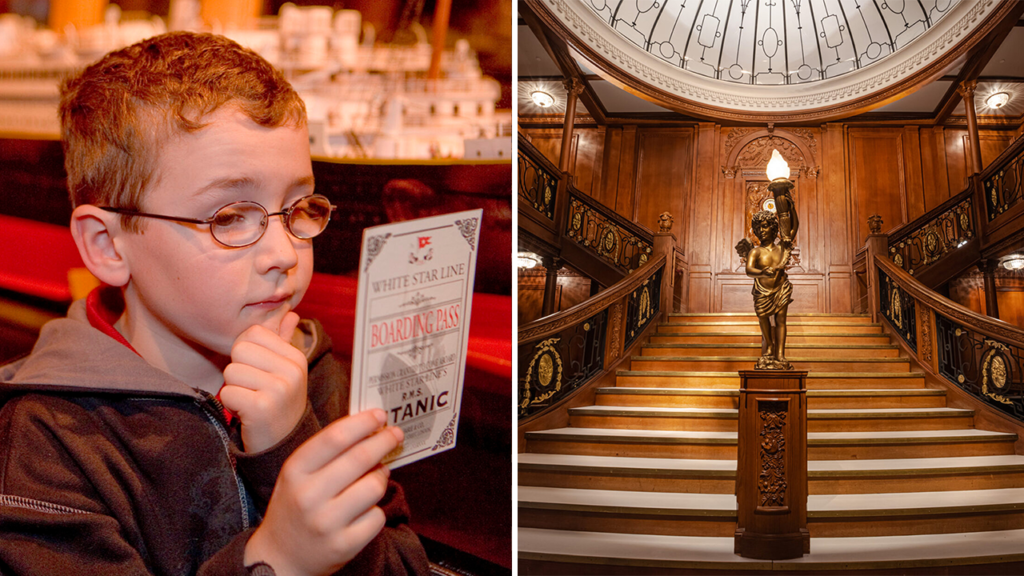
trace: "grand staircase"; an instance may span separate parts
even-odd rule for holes
[[[924,375],[914,371],[879,325],[860,315],[790,314],[786,354],[797,370],[808,370],[808,526],[811,536],[811,555],[788,561],[747,560],[732,553],[737,517],[735,491],[739,381],[738,370],[751,369],[760,351],[760,335],[754,315],[722,314],[674,314],[660,326],[627,370],[618,372],[615,387],[598,389],[595,405],[569,410],[569,427],[526,433],[526,452],[518,455],[518,541],[520,574],[736,573],[766,571],[841,571],[882,570],[925,574],[1020,573],[1024,562],[1024,456],[1013,454],[1016,435],[974,429],[974,411],[947,407],[944,391],[925,387]]]

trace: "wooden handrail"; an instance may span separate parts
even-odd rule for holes
[[[554,175],[557,179],[561,179],[561,171],[542,153],[536,148],[524,134],[520,132],[518,138],[519,151],[523,153],[533,161],[541,165],[542,168]]]
[[[980,314],[943,297],[927,287],[901,269],[887,258],[875,255],[875,264],[892,278],[895,278],[902,289],[934,311],[964,324],[969,328],[987,336],[999,339],[1015,345],[1024,348],[1024,330],[1003,321]],[[877,290],[877,287],[869,287],[869,290]]]
[[[967,187],[962,191],[909,223],[904,224],[889,232],[889,244],[893,245],[904,239],[930,222],[939,216],[965,200],[971,197],[974,192],[973,184],[969,182]],[[975,224],[980,227],[980,222]]]
[[[665,255],[659,255],[649,261],[635,272],[625,277],[610,288],[579,304],[570,308],[526,324],[520,327],[518,333],[518,344],[522,344],[537,340],[557,333],[566,327],[591,317],[612,305],[652,276],[666,263]]]

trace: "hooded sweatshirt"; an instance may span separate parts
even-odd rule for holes
[[[296,336],[309,361],[307,410],[293,431],[276,445],[260,453],[243,452],[237,420],[229,423],[217,399],[148,364],[111,328],[102,303],[111,295],[110,290],[73,303],[67,318],[46,323],[30,356],[0,368],[0,574],[15,576],[34,574],[117,575],[247,575],[243,560],[245,544],[264,513],[282,464],[295,448],[329,422],[348,414],[348,370],[330,352],[331,342],[317,321],[303,320]],[[392,481],[380,505],[388,520],[382,532],[340,571],[344,574],[429,574],[429,562],[415,534],[407,527],[408,510],[400,487]]]

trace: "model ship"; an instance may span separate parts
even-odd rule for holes
[[[415,42],[408,44],[378,44],[373,26],[363,22],[359,11],[284,5],[277,16],[260,17],[254,29],[202,25],[198,0],[173,0],[168,18],[124,19],[117,5],[107,6],[102,24],[84,27],[65,26],[60,32],[40,27],[33,18],[10,14],[0,15],[0,135],[47,139],[60,138],[57,116],[58,86],[61,78],[93,62],[107,52],[171,30],[204,30],[220,33],[252,49],[284,72],[307,105],[312,155],[326,158],[419,160],[447,158],[473,160],[511,159],[511,112],[495,110],[502,91],[497,81],[482,74],[476,55],[465,40],[456,41],[453,49],[441,51],[439,73],[428,75],[433,49],[419,23],[410,26]]]

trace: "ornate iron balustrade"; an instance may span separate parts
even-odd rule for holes
[[[976,235],[972,209],[973,203],[972,199],[968,194],[966,197],[914,229],[910,232],[890,240],[889,256],[892,261],[910,275],[914,275],[963,245]]]
[[[518,189],[519,197],[532,205],[536,210],[552,220],[554,219],[556,196],[558,185],[558,179],[550,169],[544,166],[542,161],[530,157],[526,152],[526,147],[520,145],[518,155]]]
[[[1000,412],[1015,419],[1018,424],[1024,424],[1024,330],[969,310],[939,295],[908,275],[880,254],[868,263],[877,267],[879,302],[879,312],[907,344],[907,348],[924,370]]]
[[[1021,347],[986,336],[941,314],[935,314],[939,373],[959,388],[986,402],[991,406],[1019,420],[1024,420],[1024,379],[1021,374],[1024,369],[1024,355]]]
[[[540,341],[519,346],[519,371],[520,375],[519,417],[529,416],[560,400],[562,396],[578,387],[603,370],[605,335],[608,313],[607,308],[583,322],[571,325],[555,335],[545,338]]]
[[[987,217],[990,222],[1018,203],[1024,194],[1024,147],[1019,147],[1017,153],[1007,160],[1000,159],[993,163],[996,167],[989,176],[983,178],[983,192],[985,199]]]
[[[664,270],[660,270],[646,280],[630,294],[627,305],[625,347],[628,348],[659,313],[660,309],[661,277]]]
[[[616,220],[616,218],[588,202],[580,195],[570,193],[565,236],[626,273],[631,273],[647,262],[652,253],[652,243]]]
[[[879,301],[882,314],[893,328],[916,354],[917,346],[916,301],[884,272],[879,270]]]
[[[603,374],[607,368],[626,356],[627,341],[633,342],[660,314],[661,278],[669,264],[665,255],[657,255],[641,268],[601,293],[574,307],[520,327],[518,333],[518,413],[520,419],[535,415],[560,402],[577,389]]]

